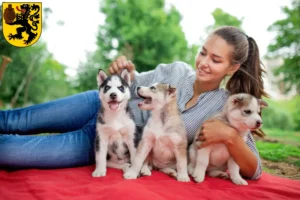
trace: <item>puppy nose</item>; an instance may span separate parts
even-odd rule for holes
[[[256,126],[258,127],[262,125],[262,121],[258,120],[257,122],[256,120]]]
[[[115,98],[116,100],[117,95],[115,93],[111,93],[110,96],[110,98],[114,100]]]
[[[140,88],[141,87],[137,87],[137,92]]]

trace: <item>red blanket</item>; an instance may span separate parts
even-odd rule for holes
[[[264,173],[259,181],[248,181],[249,186],[237,186],[229,181],[215,178],[207,177],[203,183],[199,184],[194,182],[182,183],[160,172],[154,171],[151,177],[143,177],[136,180],[123,180],[121,171],[113,169],[108,169],[107,176],[103,178],[92,178],[91,176],[94,166],[76,168],[49,170],[24,170],[9,172],[2,170],[0,172],[0,200],[32,200],[36,199],[49,200],[61,200],[68,199],[77,200],[81,199],[85,200],[108,199],[150,200],[183,199],[193,200],[206,199],[231,199],[229,200],[249,199],[253,200],[260,199],[270,199],[274,200],[293,199],[300,199],[300,181],[291,180],[274,176]]]

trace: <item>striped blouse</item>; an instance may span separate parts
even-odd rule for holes
[[[195,70],[189,65],[183,62],[178,61],[170,64],[160,64],[153,70],[139,73],[135,71],[135,79],[132,84],[131,89],[132,98],[129,105],[133,113],[135,123],[139,126],[144,126],[150,116],[150,112],[146,111],[140,110],[137,105],[140,100],[136,93],[137,86],[149,86],[158,82],[171,84],[177,88],[177,96],[178,106],[181,113],[186,128],[189,144],[193,141],[194,135],[204,121],[211,116],[220,111],[223,107],[229,95],[229,93],[225,89],[221,88],[203,93],[199,96],[196,104],[188,109],[184,109],[186,104],[193,96],[193,85],[196,78]],[[249,147],[256,156],[258,160],[258,164],[257,169],[252,179],[258,179],[262,172],[261,162],[255,144],[252,134],[249,131],[248,137],[246,142]]]

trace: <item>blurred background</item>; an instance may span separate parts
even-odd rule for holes
[[[135,63],[138,71],[145,71],[153,69],[160,63],[168,63],[178,60],[185,61],[194,67],[194,61],[199,48],[211,30],[220,26],[229,25],[239,27],[256,40],[260,49],[261,57],[267,72],[264,78],[265,88],[272,98],[266,99],[270,106],[263,110],[264,130],[267,135],[264,139],[257,138],[257,145],[267,172],[295,179],[300,179],[300,40],[300,0],[276,0],[268,1],[254,0],[250,1],[228,0],[211,0],[207,1],[191,0],[91,0],[73,2],[64,0],[42,1],[43,11],[43,30],[39,41],[30,47],[18,48],[11,45],[0,35],[0,105],[0,109],[7,109],[28,106],[89,90],[96,89],[96,75],[99,68],[106,69],[111,61],[119,55],[125,55]]]

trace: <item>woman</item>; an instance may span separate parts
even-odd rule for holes
[[[189,142],[191,142],[200,125],[204,122],[202,130],[205,142],[203,146],[215,143],[225,143],[231,155],[239,165],[242,175],[247,178],[258,179],[261,174],[261,162],[250,132],[246,144],[235,130],[219,121],[203,122],[210,116],[222,109],[228,95],[241,92],[249,93],[258,98],[266,95],[263,87],[262,74],[263,70],[260,64],[259,53],[257,45],[253,38],[247,36],[240,30],[234,27],[222,27],[210,34],[197,57],[195,65],[196,70],[182,62],[176,62],[169,64],[160,64],[152,71],[140,73],[135,72],[135,67],[122,56],[112,63],[109,68],[111,74],[119,73],[124,67],[130,71],[133,84],[131,88],[133,97],[130,103],[136,124],[143,127],[149,116],[149,112],[141,111],[137,106],[139,100],[134,91],[136,87],[141,85],[146,86],[156,82],[165,82],[177,87],[178,95],[178,106],[186,126]],[[0,133],[5,134],[0,136],[0,165],[5,166],[23,168],[27,167],[46,168],[68,167],[92,164],[94,163],[93,141],[95,136],[95,125],[98,111],[100,104],[97,90],[83,93],[54,101],[25,108],[5,111],[0,111]],[[60,132],[64,134],[45,136],[27,135],[43,132]],[[219,87],[225,76],[231,76],[226,86],[226,90]]]

